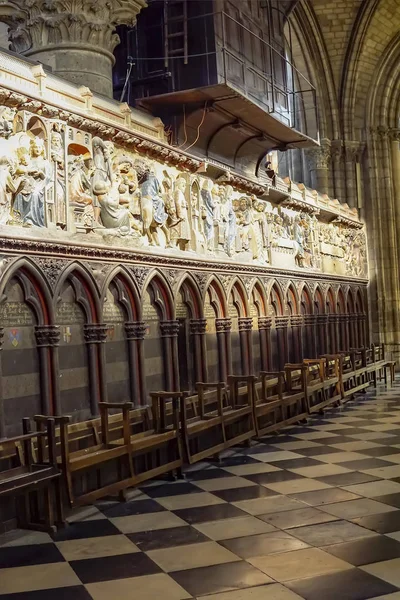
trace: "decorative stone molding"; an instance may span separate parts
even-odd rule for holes
[[[96,323],[94,324],[84,324],[84,338],[86,343],[95,343],[97,344],[106,342],[109,325],[102,323]]]
[[[160,321],[160,327],[161,337],[167,338],[168,337],[177,337],[178,335],[180,325],[179,321],[175,320],[167,320],[165,321]]]
[[[128,340],[143,340],[146,334],[147,328],[147,324],[143,321],[137,321],[135,322],[126,322],[124,326],[125,330],[126,338]]]
[[[312,326],[315,325],[317,315],[311,314],[305,314],[307,315],[303,315],[303,319],[304,325],[308,326]]]
[[[290,318],[290,323],[291,327],[300,327],[302,326],[304,322],[303,315],[291,315]]]
[[[232,322],[230,318],[217,318],[215,321],[216,331],[217,333],[230,331],[232,327]]]
[[[253,327],[253,319],[251,318],[245,317],[241,317],[238,319],[238,323],[239,331],[251,331]]]
[[[275,328],[278,329],[282,329],[288,326],[289,322],[289,316],[276,316],[275,319]]]
[[[317,314],[316,316],[315,314],[316,320],[316,322],[321,325],[326,324],[328,321],[328,314]]]
[[[35,326],[35,334],[37,347],[45,347],[58,346],[60,339],[60,330],[59,326],[49,325],[45,325],[41,326]]]
[[[207,324],[207,320],[205,319],[191,319],[190,322],[190,334],[195,335],[201,335],[205,333],[206,331]]]
[[[270,317],[263,316],[258,318],[258,328],[259,330],[264,329],[270,329],[272,325],[272,318]]]

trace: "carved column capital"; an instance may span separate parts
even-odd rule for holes
[[[316,319],[316,322],[319,324],[326,324],[328,321],[328,315],[326,314],[317,314],[319,315],[315,315]]]
[[[363,143],[358,141],[345,141],[344,146],[345,158],[347,162],[359,162],[362,156],[365,147]]]
[[[253,327],[253,319],[251,318],[246,317],[242,317],[238,319],[238,323],[239,331],[251,331]]]
[[[329,139],[325,138],[321,140],[321,147],[307,149],[306,152],[309,163],[311,169],[324,169],[328,168],[329,163],[331,156],[331,142]]]
[[[0,350],[2,350],[4,339],[4,328],[2,327],[0,327]]]
[[[168,337],[172,338],[173,337],[177,337],[178,335],[180,325],[178,320],[167,320],[165,321],[160,321],[160,327],[161,337],[167,338]]]
[[[45,325],[41,326],[35,326],[35,334],[37,347],[45,347],[58,346],[60,339],[60,327],[53,325]]]
[[[229,318],[217,318],[215,321],[216,329],[217,333],[230,331],[232,327],[232,320]]]
[[[105,81],[99,81],[96,85],[96,78],[110,80],[107,85],[111,84],[111,69],[114,61],[113,52],[121,40],[115,31],[118,25],[135,25],[138,12],[147,5],[145,0],[9,0],[1,4],[6,4],[6,10],[0,11],[0,19],[8,25],[8,33],[11,50],[36,58],[42,63],[51,65],[55,72],[79,85],[86,85],[100,93],[105,86]]]
[[[314,325],[316,322],[316,315],[312,314],[305,314],[303,317],[304,325]]]
[[[262,316],[258,318],[258,328],[261,329],[270,329],[272,325],[272,318],[270,317]]]
[[[127,322],[124,324],[125,332],[127,340],[143,340],[145,336],[147,328],[147,324],[143,321],[138,321],[134,322]]]
[[[303,315],[291,315],[290,318],[290,323],[291,327],[300,327],[302,326],[304,322]]]
[[[207,324],[207,320],[205,319],[191,319],[190,322],[190,333],[193,335],[201,335],[205,333],[206,331]]]
[[[400,142],[400,128],[390,128],[388,133],[390,140],[396,142]]]
[[[275,328],[277,329],[281,329],[287,327],[289,323],[289,316],[279,316],[275,317]]]
[[[103,323],[94,323],[89,324],[84,324],[84,336],[85,342],[90,344],[93,343],[98,344],[106,342],[108,329],[109,329],[108,325]]]

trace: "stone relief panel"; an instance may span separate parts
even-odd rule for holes
[[[367,277],[366,239],[362,224],[350,219],[337,219],[333,222],[322,216],[317,208],[297,199],[286,200],[279,205],[270,202],[267,195],[261,197],[235,189],[233,177],[214,179],[203,174],[194,174],[149,158],[60,121],[4,106],[0,113],[0,224],[5,232],[23,228],[34,236],[51,235],[52,239],[83,241],[92,244],[100,243],[179,256],[192,256],[288,269],[308,270],[357,277]]]

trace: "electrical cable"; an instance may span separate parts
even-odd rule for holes
[[[185,150],[186,153],[190,148],[196,144],[200,136],[200,130],[203,124],[205,117],[206,113],[207,103],[208,102],[207,99],[204,106],[202,118],[197,129],[197,134],[196,138],[193,143],[188,146]]]
[[[124,86],[121,95],[120,102],[124,101],[125,96],[128,86],[134,64],[132,57],[128,57],[128,65]]]
[[[187,132],[186,121],[186,117],[185,104],[183,104],[183,118],[184,134],[185,138],[183,143],[176,148],[179,149],[183,147],[187,142]]]

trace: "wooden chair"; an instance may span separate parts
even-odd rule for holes
[[[64,524],[60,483],[61,473],[57,465],[55,441],[55,421],[50,418],[46,420],[43,431],[31,432],[30,418],[24,418],[23,423],[23,435],[11,438],[0,440],[0,463],[3,467],[0,472],[0,498],[11,497],[15,498],[17,502],[17,508],[18,526],[25,529],[33,529],[52,533],[59,526]],[[47,460],[43,450],[46,446]]]
[[[96,419],[77,424],[71,423],[71,416],[54,417],[57,428],[56,435],[59,440],[57,460],[62,469],[66,486],[68,499],[70,506],[89,504],[102,497],[119,493],[131,484],[133,477],[133,468],[131,459],[130,438],[128,426],[128,415],[132,407],[132,403],[113,403],[112,408],[121,410],[124,433],[124,443],[118,443],[110,442],[107,414],[109,409],[107,405],[100,405],[101,419]],[[117,462],[117,480],[105,482],[103,474],[105,463],[109,466],[112,461]],[[34,418],[39,432],[43,430],[47,417],[38,414]],[[84,490],[79,493],[74,483],[82,474],[86,474],[86,479],[79,482]],[[90,474],[95,470],[97,476],[90,478]],[[112,474],[115,470],[110,467],[107,472]],[[94,488],[87,491],[87,487]]]
[[[318,359],[304,359],[303,363],[306,368],[304,372],[305,374],[305,386],[307,407],[310,414],[321,410],[326,404],[327,396],[326,398],[325,375],[325,359],[320,358]]]
[[[395,371],[396,361],[385,359],[385,344],[376,345],[378,344],[371,344],[371,351],[376,370],[377,376],[380,380],[383,378],[387,386],[387,370],[389,370],[391,384],[392,386],[395,379]]]
[[[226,441],[224,423],[224,399],[227,404],[226,386],[223,382],[209,383],[197,382],[196,386],[197,394],[189,396],[182,400],[181,409],[181,430],[185,451],[185,456],[188,463],[192,464],[205,458],[217,455],[226,448]]]
[[[254,416],[254,383],[256,379],[254,375],[244,376],[238,376],[228,375],[229,405],[223,408],[223,416],[226,440],[226,448],[249,440],[256,435]]]

